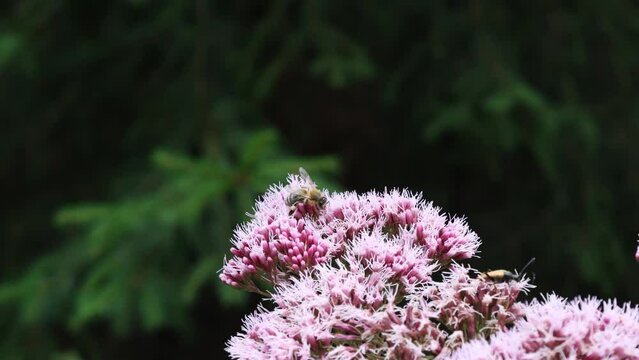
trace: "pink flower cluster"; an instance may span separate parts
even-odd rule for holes
[[[302,270],[327,261],[334,246],[332,239],[322,234],[322,228],[311,217],[304,217],[309,211],[301,204],[291,216],[290,209],[286,204],[286,198],[292,189],[311,186],[298,176],[290,176],[288,187],[273,186],[256,205],[251,221],[238,227],[235,231],[231,251],[233,258],[226,263],[220,276],[222,281],[231,286],[259,293],[263,293],[259,285],[260,281],[275,285],[293,273],[298,273]]]
[[[231,251],[235,257],[226,263],[221,278],[224,282],[232,286],[245,288],[249,290],[257,290],[257,286],[254,282],[256,275],[268,282],[274,284],[291,272],[298,272],[309,267],[326,261],[328,253],[331,247],[331,243],[324,239],[314,226],[303,219],[292,218],[286,219],[279,219],[267,219],[261,224],[255,224],[236,230],[237,241]]]
[[[219,278],[229,285],[265,295],[271,300],[244,320],[243,330],[229,340],[227,350],[233,359],[522,359],[639,359],[639,309],[591,299],[568,302],[554,295],[548,296],[544,302],[522,302],[520,297],[533,287],[525,276],[514,275],[501,279],[490,277],[458,262],[476,255],[480,240],[462,219],[443,216],[437,207],[406,191],[369,192],[365,194],[324,192],[328,201],[324,208],[311,201],[300,202],[291,207],[285,203],[291,192],[315,185],[293,174],[287,184],[272,187],[257,204],[249,222],[237,228],[233,239],[232,258],[226,261]]]
[[[317,265],[342,256],[347,246],[353,246],[352,242],[367,243],[372,245],[357,248],[361,256],[378,265],[384,263],[391,266],[405,284],[427,279],[431,270],[429,264],[438,261],[442,263],[470,258],[476,253],[480,241],[462,219],[450,219],[440,213],[439,209],[423,201],[420,196],[395,190],[382,193],[372,192],[360,196],[355,193],[324,193],[328,199],[328,204],[324,210],[310,203],[298,203],[293,213],[285,201],[289,194],[301,188],[310,188],[316,185],[296,175],[290,175],[286,186],[273,186],[257,203],[251,221],[237,228],[233,239],[232,258],[226,261],[220,277],[222,281],[231,286],[259,293],[263,293],[263,283],[274,285]]]
[[[555,295],[548,295],[543,303],[535,300],[523,308],[523,316],[511,330],[499,332],[489,339],[474,340],[466,344],[453,354],[452,359],[587,359],[591,360],[606,359],[639,359],[639,309],[626,304],[619,306],[614,301],[602,301],[594,298],[576,299],[569,302]]]
[[[410,297],[411,301],[419,303],[421,308],[428,308],[443,326],[451,331],[462,331],[464,340],[476,338],[478,335],[487,336],[498,330],[504,330],[522,315],[522,305],[517,300],[521,292],[526,292],[532,287],[527,279],[516,281],[498,282],[487,280],[476,276],[472,278],[470,268],[455,264],[443,273],[443,280],[439,282],[432,282],[423,287],[421,291],[413,293]]]
[[[272,311],[261,309],[246,319],[243,333],[230,339],[228,350],[231,356],[238,359],[307,359],[316,358],[339,359],[367,358],[382,359],[390,358],[419,359],[427,355],[436,356],[468,339],[467,324],[471,318],[485,317],[486,328],[510,325],[519,315],[519,308],[509,311],[514,293],[526,288],[525,284],[513,286],[488,282],[482,279],[470,279],[464,267],[454,270],[446,276],[460,278],[458,282],[482,282],[480,292],[463,296],[456,296],[456,286],[445,281],[438,283],[430,281],[405,288],[395,281],[398,273],[387,265],[374,270],[369,261],[349,252],[333,265],[323,264],[277,287],[272,297],[275,307]],[[438,297],[431,300],[427,297],[432,292]],[[455,308],[463,309],[457,315]],[[494,299],[487,302],[487,296]]]

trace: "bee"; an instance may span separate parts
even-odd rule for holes
[[[480,277],[485,280],[490,280],[494,282],[504,282],[514,280],[516,281],[520,279],[525,270],[535,261],[534,256],[523,268],[520,273],[516,271],[514,273],[510,271],[502,269],[498,270],[490,270],[486,272],[480,273]]]
[[[298,204],[302,203],[305,205],[309,205],[318,209],[323,210],[327,202],[327,197],[319,190],[315,186],[309,187],[303,186],[298,189],[291,192],[286,199],[286,205],[290,207],[290,214],[294,213]],[[314,184],[309,174],[304,168],[300,167],[299,172],[301,178],[310,184]]]

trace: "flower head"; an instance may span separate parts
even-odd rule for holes
[[[273,185],[256,204],[250,221],[237,227],[232,240],[232,258],[226,261],[219,278],[228,285],[256,292],[263,292],[258,285],[262,282],[276,284],[315,266],[324,263],[349,251],[355,251],[372,266],[390,266],[404,284],[427,280],[434,267],[435,260],[442,264],[471,257],[479,245],[478,237],[471,231],[463,220],[455,218],[449,220],[430,204],[423,201],[421,196],[402,191],[370,192],[361,196],[354,193],[333,193],[323,192],[327,197],[327,205],[321,210],[317,208],[311,209],[304,202],[297,204],[293,212],[287,204],[288,195],[301,188],[315,187],[310,180],[296,175],[289,175],[287,185]]]
[[[511,330],[499,332],[487,340],[475,340],[465,345],[453,355],[452,359],[489,358],[514,358],[537,359],[560,358],[589,359],[639,359],[639,308],[626,304],[619,306],[613,301],[604,301],[594,298],[579,298],[569,301],[554,295],[548,295],[543,302],[533,300],[530,304],[523,307],[523,317],[515,323]],[[482,354],[481,357],[469,356],[473,354]]]
[[[226,262],[220,276],[221,280],[229,285],[253,291],[259,291],[255,281],[262,280],[274,284],[283,278],[329,259],[333,244],[321,234],[316,221],[309,217],[303,218],[304,209],[300,208],[292,215],[286,201],[289,194],[299,188],[313,186],[308,180],[296,175],[290,175],[286,186],[274,185],[257,201],[250,221],[237,227],[232,240],[233,247],[231,251],[233,258]]]
[[[448,263],[453,260],[457,261],[471,258],[477,251],[480,244],[478,236],[469,229],[464,219],[458,218],[452,218],[442,227],[438,229],[431,226],[429,231],[425,231],[421,223],[416,230],[416,237],[417,241],[427,246],[427,252],[430,257],[438,260],[444,263]]]
[[[255,358],[266,358],[275,353],[283,353],[285,348],[293,352],[292,357],[308,358],[313,354],[319,355],[331,353],[336,356],[343,357],[347,355],[373,351],[369,343],[373,338],[381,336],[384,326],[383,318],[389,316],[385,306],[394,302],[397,287],[388,280],[394,275],[386,268],[369,275],[358,259],[348,257],[336,262],[336,267],[325,264],[317,266],[314,270],[277,287],[272,297],[277,309],[269,313],[261,309],[246,320],[243,333],[231,339],[228,344],[228,352],[235,358],[253,358],[244,356],[246,349],[251,349]],[[273,347],[282,345],[282,349],[273,352]],[[277,337],[272,332],[278,332]],[[265,326],[270,330],[264,330]]]
[[[464,340],[474,339],[478,336],[488,336],[496,331],[505,329],[522,316],[522,306],[517,300],[520,294],[532,288],[527,279],[522,279],[517,281],[497,282],[476,276],[471,276],[471,269],[465,266],[454,264],[450,269],[444,272],[442,281],[429,283],[424,286],[415,288],[409,297],[409,303],[427,312],[452,333],[460,330]]]
[[[237,227],[232,240],[232,258],[225,262],[220,278],[229,285],[270,296],[272,311],[262,307],[245,319],[242,332],[228,340],[227,350],[233,359],[420,359],[424,358],[483,359],[608,359],[639,359],[639,310],[634,307],[588,298],[569,301],[550,294],[544,301],[521,302],[519,297],[533,287],[525,277],[512,276],[502,281],[485,276],[468,266],[457,263],[477,255],[480,240],[463,218],[446,216],[418,194],[396,190],[358,194],[353,192],[335,193],[321,192],[328,202],[320,207],[312,202],[301,201],[292,205],[289,196],[293,192],[314,186],[309,178],[291,175],[286,185],[273,185],[257,203],[249,221]],[[274,290],[269,292],[260,288],[262,282],[270,283]],[[639,247],[636,256],[639,262]]]

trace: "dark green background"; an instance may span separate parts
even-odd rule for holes
[[[0,4],[0,188],[2,192],[0,287],[0,358],[74,359],[223,357],[223,342],[240,329],[241,317],[255,307],[257,299],[222,286],[217,276],[234,225],[246,219],[256,196],[302,164],[325,188],[363,191],[398,186],[420,191],[449,213],[464,215],[483,241],[480,258],[470,262],[478,268],[519,268],[534,255],[537,290],[568,296],[583,294],[639,302],[639,266],[633,261],[639,222],[639,8],[631,1],[442,2],[424,1],[120,1],[26,0]]]

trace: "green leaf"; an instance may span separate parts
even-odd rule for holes
[[[165,150],[155,150],[152,155],[152,163],[159,169],[167,171],[187,171],[193,167],[194,163],[191,159],[186,156],[173,152]]]
[[[73,225],[80,225],[89,223],[108,216],[112,211],[111,206],[104,204],[78,204],[64,207],[56,212],[54,219],[55,225],[62,227]]]
[[[166,322],[166,315],[164,305],[164,299],[169,296],[159,282],[161,278],[159,275],[149,276],[147,281],[143,284],[139,304],[143,327],[147,331],[155,330],[161,326]]]
[[[196,266],[192,270],[185,283],[182,290],[182,295],[183,301],[189,304],[194,301],[200,289],[206,282],[211,282],[211,285],[215,278],[216,272],[220,266],[220,261],[215,261],[211,258],[204,258],[198,262]]]
[[[250,168],[258,161],[256,160],[267,158],[274,153],[275,148],[279,139],[277,132],[271,129],[267,129],[253,133],[243,146],[241,152],[239,162],[239,167]]]
[[[11,61],[18,56],[23,46],[23,39],[18,33],[5,32],[0,34],[0,70],[4,67]]]
[[[446,133],[464,130],[471,122],[473,116],[469,107],[465,104],[459,104],[447,108],[440,113],[437,117],[426,125],[424,132],[425,137],[427,141],[433,141],[439,138]]]

